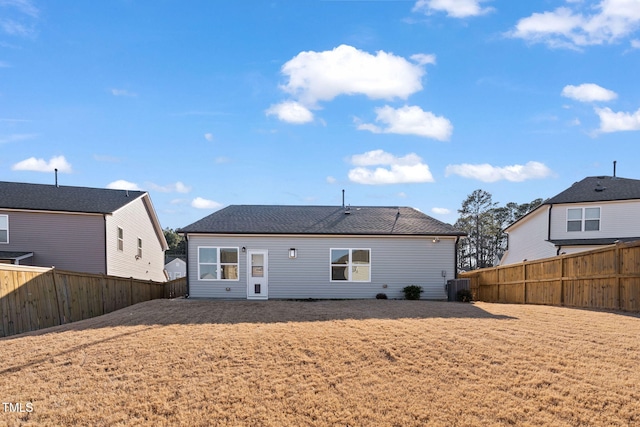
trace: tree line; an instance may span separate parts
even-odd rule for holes
[[[479,189],[467,196],[458,212],[460,216],[454,225],[458,229],[465,232],[467,236],[461,239],[458,246],[458,270],[469,270],[490,267],[498,264],[502,255],[507,248],[507,234],[503,231],[506,227],[542,204],[543,198],[538,198],[530,202],[521,204],[510,202],[503,206],[499,206],[497,202],[493,201],[492,196],[489,192]]]

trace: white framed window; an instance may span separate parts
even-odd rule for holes
[[[567,209],[567,232],[593,231],[600,231],[600,221],[601,211],[600,207],[591,207],[589,208],[571,208]]]
[[[124,233],[122,228],[118,226],[117,231],[117,250],[119,251],[123,251],[124,249]]]
[[[142,258],[143,253],[142,248],[142,240],[143,239],[139,238],[137,240],[137,256],[138,258]]]
[[[371,250],[363,248],[351,249],[353,248],[330,248],[330,281],[335,282],[347,281],[348,282],[369,282],[371,279]]]
[[[0,215],[0,244],[8,244],[9,242],[9,224],[8,215]]]
[[[198,276],[199,280],[207,281],[222,280],[230,280],[235,281],[239,280],[239,269],[238,256],[239,248],[215,247],[204,247],[198,247]]]

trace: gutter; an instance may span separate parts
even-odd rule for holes
[[[548,216],[548,233],[547,240],[550,241],[551,239],[551,214],[553,206],[553,204],[551,204],[549,205]]]

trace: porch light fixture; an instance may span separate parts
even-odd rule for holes
[[[246,248],[244,245],[241,249],[244,254],[246,252]]]
[[[433,243],[437,243],[440,242],[440,238],[438,237],[434,237],[433,239]]]
[[[298,258],[297,257],[297,249],[295,248],[290,248],[289,251],[289,258],[292,259]]]

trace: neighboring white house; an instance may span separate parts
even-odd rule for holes
[[[284,298],[375,298],[378,293],[384,293],[390,298],[403,298],[402,288],[409,285],[423,286],[422,299],[446,299],[445,283],[456,276],[456,248],[458,240],[464,233],[415,209],[406,207],[275,206],[233,205],[212,214],[178,231],[187,238],[189,296],[196,297],[254,299]]]
[[[182,259],[178,257],[168,257],[166,260],[165,267],[164,267],[167,274],[168,280],[173,280],[187,276],[186,275],[186,262]]]
[[[618,241],[640,240],[640,180],[606,176],[596,176],[583,179],[557,195],[545,201],[537,208],[504,229],[508,234],[508,248],[501,260],[501,265],[556,256],[565,253],[573,253],[592,249],[612,244]]]
[[[148,193],[141,191],[119,190],[9,182],[0,182],[0,262],[58,268],[72,271],[128,277],[146,280],[165,281],[164,268],[164,252],[168,246]]]

